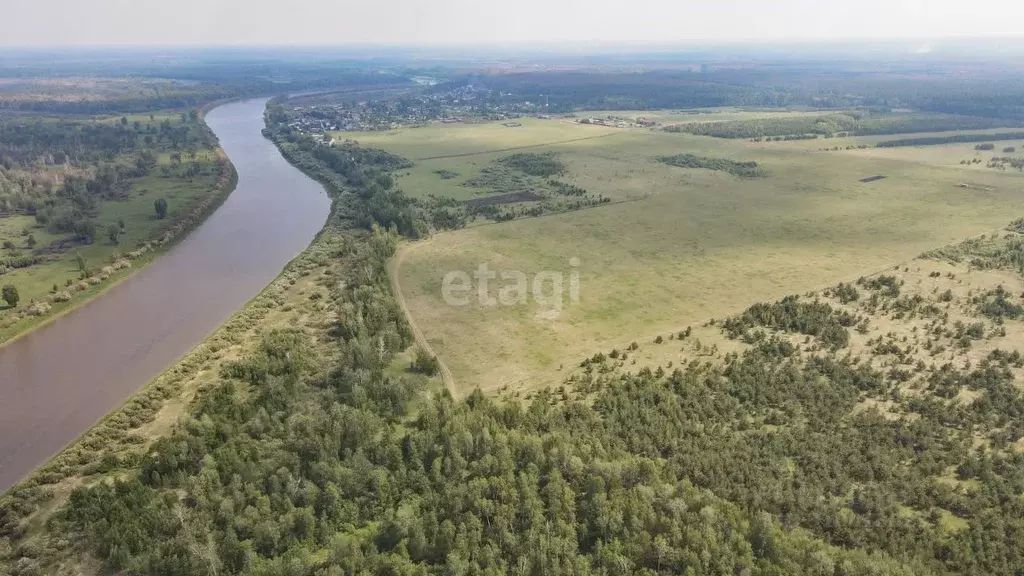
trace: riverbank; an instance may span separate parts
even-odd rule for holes
[[[129,275],[98,298],[29,333],[0,350],[0,490],[6,489],[62,450],[155,377],[201,342],[277,277],[284,266],[306,248],[323,225],[331,205],[322,187],[293,168],[261,134],[266,98],[221,106],[207,117],[238,172],[237,186],[216,211],[190,234],[168,236],[160,247],[167,251],[142,270]]]
[[[200,398],[206,397],[219,383],[218,376],[239,359],[256,352],[267,335],[282,330],[298,332],[318,343],[316,356],[326,364],[339,353],[330,343],[343,307],[332,297],[349,275],[366,273],[363,257],[377,263],[379,278],[373,282],[387,290],[386,258],[394,249],[398,238],[387,232],[369,233],[358,229],[348,220],[352,207],[342,199],[343,191],[334,181],[320,179],[332,197],[331,215],[306,249],[286,265],[283,271],[251,301],[171,367],[150,382],[57,455],[0,498],[0,568],[13,553],[15,545],[23,547],[27,541],[46,552],[38,555],[60,560],[58,565],[48,564],[47,570],[74,569],[84,573],[97,572],[101,565],[90,558],[75,555],[64,535],[50,532],[46,522],[67,503],[68,497],[76,488],[93,485],[137,467],[160,439],[168,435],[188,414]],[[409,356],[399,354],[387,369],[393,375],[407,372]],[[412,340],[410,334],[404,335],[402,349]]]
[[[187,178],[169,175],[182,169],[175,166],[170,155],[159,155],[149,174],[133,181],[124,199],[100,202],[95,217],[96,222],[122,226],[116,243],[107,242],[105,225],[101,225],[100,237],[89,244],[76,245],[53,253],[41,250],[43,261],[28,268],[10,271],[0,277],[0,284],[13,285],[19,290],[22,302],[19,307],[0,312],[0,349],[92,301],[147,266],[189,234],[223,203],[237,185],[237,173],[224,151],[219,146],[197,151],[191,162],[200,169]],[[17,228],[35,240],[62,244],[68,240],[59,235],[52,235],[30,215],[0,219],[0,235],[14,235]],[[201,107],[195,121],[204,133],[217,139],[205,121],[205,116],[215,103]],[[163,199],[168,203],[167,219],[158,219],[154,212],[154,201]],[[166,114],[149,119],[137,116],[151,125],[165,119]]]
[[[87,277],[75,285],[79,290],[55,291],[47,303],[48,311],[39,315],[29,315],[9,329],[0,329],[0,348],[10,345],[33,331],[53,322],[94,300],[147,267],[159,257],[165,254],[193,231],[227,199],[237,184],[237,174],[229,160],[226,166],[227,172],[213,188],[211,194],[184,216],[172,222],[167,232],[146,240],[135,249],[116,257],[95,276]],[[66,291],[71,297],[66,301],[59,295]],[[92,284],[90,278],[97,278],[99,282]],[[130,262],[131,266],[123,266],[124,261]],[[222,183],[225,175],[227,183]],[[218,148],[216,153],[223,154]]]

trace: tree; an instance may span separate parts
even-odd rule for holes
[[[6,301],[9,306],[13,308],[17,306],[20,299],[19,292],[15,286],[8,284],[3,286],[2,291],[2,298]]]
[[[35,247],[37,244],[37,242],[34,236],[35,235],[29,234],[26,241],[27,246],[31,249]]]
[[[119,243],[119,236],[121,232],[121,228],[116,224],[110,224],[107,229],[108,236],[112,243],[117,244]]]
[[[424,374],[428,376],[434,376],[439,372],[440,364],[437,358],[421,347],[417,347],[415,360],[410,368],[413,372]]]
[[[163,198],[159,198],[154,202],[154,206],[158,219],[163,219],[166,217],[168,209],[168,205],[167,201]]]
[[[95,239],[97,231],[96,223],[88,220],[84,220],[76,224],[74,232],[77,238],[86,244],[91,244]]]

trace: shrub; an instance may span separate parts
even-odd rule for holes
[[[411,371],[429,376],[435,376],[440,370],[440,363],[438,359],[421,347],[417,347],[415,359],[411,366]]]
[[[553,153],[549,152],[547,153],[517,153],[499,159],[498,162],[518,171],[534,176],[548,177],[557,175],[563,173],[566,168],[565,164],[555,158]]]
[[[158,198],[154,203],[154,208],[158,219],[163,219],[167,216],[168,208],[168,204],[165,198]]]
[[[66,291],[61,291],[56,293],[51,296],[51,301],[55,303],[66,302],[72,299],[70,292]]]
[[[11,307],[16,307],[20,300],[20,296],[16,287],[10,284],[8,284],[3,286],[2,291],[2,299]]]
[[[31,305],[27,310],[27,313],[31,316],[42,316],[50,311],[51,307],[48,303],[44,302],[40,302]]]

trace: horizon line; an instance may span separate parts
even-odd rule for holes
[[[565,49],[629,49],[670,50],[682,48],[756,46],[862,46],[931,42],[992,42],[1015,40],[1024,45],[1024,33],[1019,34],[918,36],[841,37],[833,38],[804,37],[768,38],[734,38],[724,39],[696,38],[673,41],[652,41],[556,40],[539,42],[535,41],[419,43],[361,42],[280,42],[272,43],[226,42],[203,43],[177,42],[152,43],[131,41],[114,41],[99,43],[38,44],[0,44],[0,49],[25,51],[48,50],[66,51],[88,49],[142,48],[147,49],[366,49],[440,50],[479,49],[531,51],[556,48]]]

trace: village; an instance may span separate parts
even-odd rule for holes
[[[547,102],[534,102],[516,99],[509,94],[468,84],[444,91],[419,93],[390,99],[331,101],[295,107],[298,116],[289,123],[291,128],[317,138],[322,138],[330,132],[385,131],[411,126],[418,126],[436,123],[472,123],[503,121],[509,127],[517,127],[516,120],[525,117],[545,119],[562,118],[575,118],[574,114],[549,114]],[[582,119],[584,123],[605,123],[611,120],[597,119]]]

